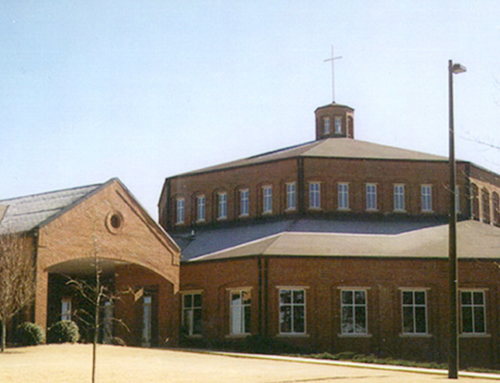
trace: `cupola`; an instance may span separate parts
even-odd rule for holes
[[[316,120],[316,140],[319,140],[327,138],[354,138],[354,109],[347,106],[334,103],[321,107],[317,108],[315,112]]]

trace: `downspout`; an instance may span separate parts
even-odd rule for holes
[[[262,259],[259,255],[257,258],[258,276],[258,333],[259,335],[263,335],[262,329],[263,325],[263,288],[262,284],[263,286],[262,280],[263,282],[262,269]]]
[[[469,219],[473,218],[473,214],[472,209],[473,209],[472,204],[471,184],[470,175],[470,163],[466,163],[466,169],[465,167],[466,175],[466,197],[467,205],[465,211],[469,212],[468,213],[467,219]]]
[[[304,202],[304,160],[302,157],[298,157],[297,160],[297,188],[298,194],[297,192],[298,198],[298,213],[301,215],[305,213]]]
[[[40,229],[37,228],[33,229],[33,263],[35,272],[34,273],[34,282],[33,280],[34,286],[34,294],[36,294],[36,285],[37,273],[38,251],[38,246],[39,230]],[[34,323],[35,321],[35,302],[33,301],[30,308],[30,321]],[[48,309],[47,307],[46,310]]]
[[[268,335],[268,309],[267,311],[268,303],[268,259],[261,256],[257,256],[258,274],[258,295],[259,299],[258,304],[258,334],[264,337]]]

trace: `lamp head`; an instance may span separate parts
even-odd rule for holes
[[[451,68],[451,72],[455,74],[463,73],[466,72],[466,67],[458,63],[455,63]]]

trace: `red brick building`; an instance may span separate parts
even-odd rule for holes
[[[69,278],[76,280],[93,280],[95,259],[102,271],[101,279],[111,293],[121,296],[119,300],[103,302],[102,316],[110,320],[102,327],[102,341],[110,341],[111,336],[118,336],[130,345],[163,345],[170,340],[176,341],[179,326],[177,322],[179,277],[179,248],[169,235],[152,219],[123,184],[116,178],[105,183],[0,201],[0,234],[16,233],[23,236],[27,245],[24,250],[32,253],[36,263],[36,286],[34,303],[24,319],[33,321],[45,328],[62,319],[71,319],[77,322],[84,337],[90,339],[82,308],[88,310],[80,293],[67,284]],[[111,318],[122,320],[127,326],[118,326]]]
[[[249,335],[258,335],[315,351],[344,351],[442,361],[446,359],[448,325],[447,218],[449,195],[447,158],[355,140],[353,108],[332,103],[316,110],[316,141],[172,177],[166,179],[159,202],[160,224],[170,232],[182,249],[181,284],[182,305],[180,318],[184,340],[225,343],[239,341]],[[461,344],[462,364],[500,366],[499,288],[500,232],[499,196],[500,176],[466,161],[457,161],[456,202],[459,221]]]

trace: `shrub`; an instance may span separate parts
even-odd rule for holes
[[[26,322],[18,326],[17,331],[17,338],[20,344],[24,346],[32,346],[42,344],[45,340],[45,334],[43,329],[39,326],[30,322]]]
[[[126,346],[126,342],[121,338],[117,337],[112,337],[111,339],[111,343],[112,345],[121,346]]]
[[[80,339],[80,335],[78,327],[74,321],[68,320],[63,320],[56,323],[48,329],[47,334],[47,343],[75,343]]]

